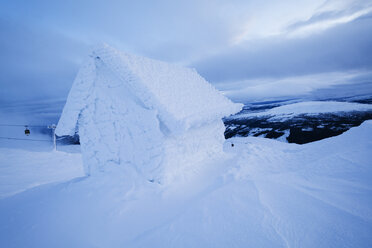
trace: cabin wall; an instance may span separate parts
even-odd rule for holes
[[[86,175],[92,175],[113,170],[125,173],[129,170],[150,180],[162,182],[170,181],[177,177],[196,172],[202,168],[201,163],[221,153],[224,140],[224,126],[220,118],[240,110],[241,105],[233,103],[222,95],[193,70],[137,56],[121,53],[107,46],[103,46],[93,52],[87,62],[80,71],[69,94],[68,99],[56,131],[57,135],[74,135],[78,130]]]
[[[98,100],[96,105],[87,107],[80,116],[79,125],[80,140],[86,174],[90,175],[119,168],[123,169],[129,167],[149,178],[156,176],[150,174],[155,173],[160,164],[163,152],[162,147],[162,135],[159,129],[155,112],[133,106],[125,113],[119,110],[115,111],[115,107],[111,106],[105,102]]]
[[[156,111],[148,109],[126,88],[126,84],[115,77],[107,67],[98,65],[97,74],[92,92],[86,100],[87,106],[81,112],[79,116],[78,126],[81,146],[86,174],[91,175],[112,170],[124,172],[129,169],[141,174],[150,179],[155,177],[162,159],[163,149],[162,143],[164,139],[159,127]]]

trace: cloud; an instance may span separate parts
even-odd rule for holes
[[[340,71],[346,71],[372,68],[372,49],[370,45],[372,42],[372,18],[362,18],[340,25],[322,33],[304,38],[288,39],[281,37],[246,42],[240,46],[229,48],[217,55],[213,56],[191,63],[206,79],[214,83],[239,81],[247,79],[258,78],[280,78],[294,76]]]
[[[27,98],[66,97],[80,64],[92,46],[103,41],[125,51],[166,61],[195,67],[205,78],[213,83],[223,83],[244,82],[258,78],[273,78],[277,79],[330,72],[357,70],[367,70],[372,67],[372,25],[370,1],[354,0],[285,0],[281,1],[237,0],[226,1],[220,0],[205,1],[193,0],[126,1],[120,0],[103,1],[93,0],[71,0],[59,1],[37,0],[0,1],[0,67],[2,71],[0,81],[3,90],[0,95],[2,101],[18,100]]]
[[[248,13],[236,24],[241,26],[231,39],[231,44],[236,46],[244,43],[245,42],[260,39],[264,39],[279,36],[284,34],[288,26],[292,23],[309,19],[325,1],[323,0],[309,0],[295,1],[291,0],[275,1],[247,1],[252,3],[245,11]]]
[[[0,43],[0,69],[1,67],[0,80],[1,87],[0,96],[0,103],[7,102],[30,99],[39,99],[66,96],[77,71],[78,66],[81,62],[82,56],[86,51],[85,47],[81,44],[58,34],[44,33],[42,29],[31,29],[21,24],[0,19],[0,28],[1,32]]]
[[[269,100],[273,100],[285,98],[293,98],[304,97],[312,95],[314,98],[320,96],[319,92],[322,92],[322,97],[324,98],[337,96],[332,90],[326,91],[326,89],[337,87],[340,89],[348,89],[349,92],[342,92],[342,94],[347,95],[346,93],[352,94],[356,94],[355,90],[347,85],[363,84],[364,90],[367,89],[370,91],[365,93],[372,94],[372,70],[368,71],[354,71],[344,72],[324,73],[300,76],[281,78],[263,78],[215,84],[217,88],[225,93],[225,95],[237,102],[245,102]],[[350,92],[350,90],[354,90],[354,92]],[[317,91],[317,95],[313,93]]]
[[[267,1],[263,9],[257,8],[247,16],[247,20],[242,22],[240,31],[230,40],[233,45],[238,45],[250,40],[283,37],[288,38],[293,38],[304,37],[327,30],[327,29],[353,21],[363,16],[370,14],[372,10],[372,4],[370,1],[356,0],[347,0],[341,1],[337,0],[319,1],[291,1],[285,0],[277,3],[274,1]]]
[[[359,18],[369,14],[372,12],[372,7],[362,9],[352,12],[348,11],[334,12],[324,12],[318,13],[313,16],[308,20],[304,22],[295,23],[287,28],[286,33],[287,37],[291,38],[298,37],[304,37],[312,34],[321,32],[333,27],[343,24],[351,22]]]
[[[192,60],[217,51],[228,44],[230,37],[234,31],[235,24],[242,11],[241,7],[245,1],[208,1],[188,0],[174,1],[170,0],[148,1],[143,0],[135,1],[125,1],[113,0],[109,1],[85,0],[48,1],[42,0],[29,1],[19,0],[14,0],[0,6],[0,14],[10,19],[19,20],[35,27],[42,27],[59,33],[65,36],[90,45],[101,42],[106,42],[126,51],[159,59],[178,63]]]

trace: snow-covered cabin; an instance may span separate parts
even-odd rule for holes
[[[93,51],[77,75],[69,94],[56,130],[58,136],[79,134],[86,175],[90,175],[116,168],[129,168],[144,175],[150,180],[167,179],[186,170],[191,170],[201,162],[221,153],[224,140],[224,125],[221,119],[239,111],[243,105],[234,103],[225,97],[204,79],[193,69],[120,52],[104,44]]]

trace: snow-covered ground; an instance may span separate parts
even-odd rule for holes
[[[366,121],[359,127],[353,128],[339,136],[303,145],[289,144],[268,139],[252,137],[228,139],[225,143],[226,158],[207,164],[193,175],[167,186],[161,185],[137,178],[129,179],[126,175],[110,173],[81,178],[81,159],[79,154],[69,154],[61,152],[34,152],[21,150],[0,149],[0,170],[10,176],[1,176],[1,185],[16,185],[11,187],[1,187],[2,195],[10,195],[30,187],[34,182],[38,184],[78,177],[69,181],[39,186],[0,200],[0,247],[287,247],[372,247],[372,159],[370,155],[371,147],[372,121]],[[58,174],[49,168],[57,168]]]
[[[81,155],[80,153],[68,153],[59,151],[45,152],[35,152],[24,150],[16,149],[0,148],[0,199],[23,191],[33,187],[52,182],[66,181],[76,177],[80,177],[85,175],[83,171]]]
[[[299,102],[300,100],[281,101],[257,103],[247,104],[241,112],[235,115],[225,118],[224,121],[226,127],[225,138],[254,136],[275,139],[285,142],[301,144],[307,143],[338,135],[348,130],[352,127],[359,126],[363,121],[372,119],[372,104],[336,101],[309,101]]]
[[[357,111],[372,111],[372,104],[364,104],[348,102],[326,101],[306,101],[304,102],[300,102],[284,105],[270,109],[266,111],[256,113],[252,113],[240,114],[230,117],[231,118],[243,119],[251,117],[272,116],[276,119],[281,118],[290,118],[297,115],[315,115],[329,113],[337,114],[338,113]]]

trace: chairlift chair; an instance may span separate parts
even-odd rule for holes
[[[30,134],[30,129],[29,131],[28,126],[25,126],[25,131],[24,131],[26,136],[29,136]]]

